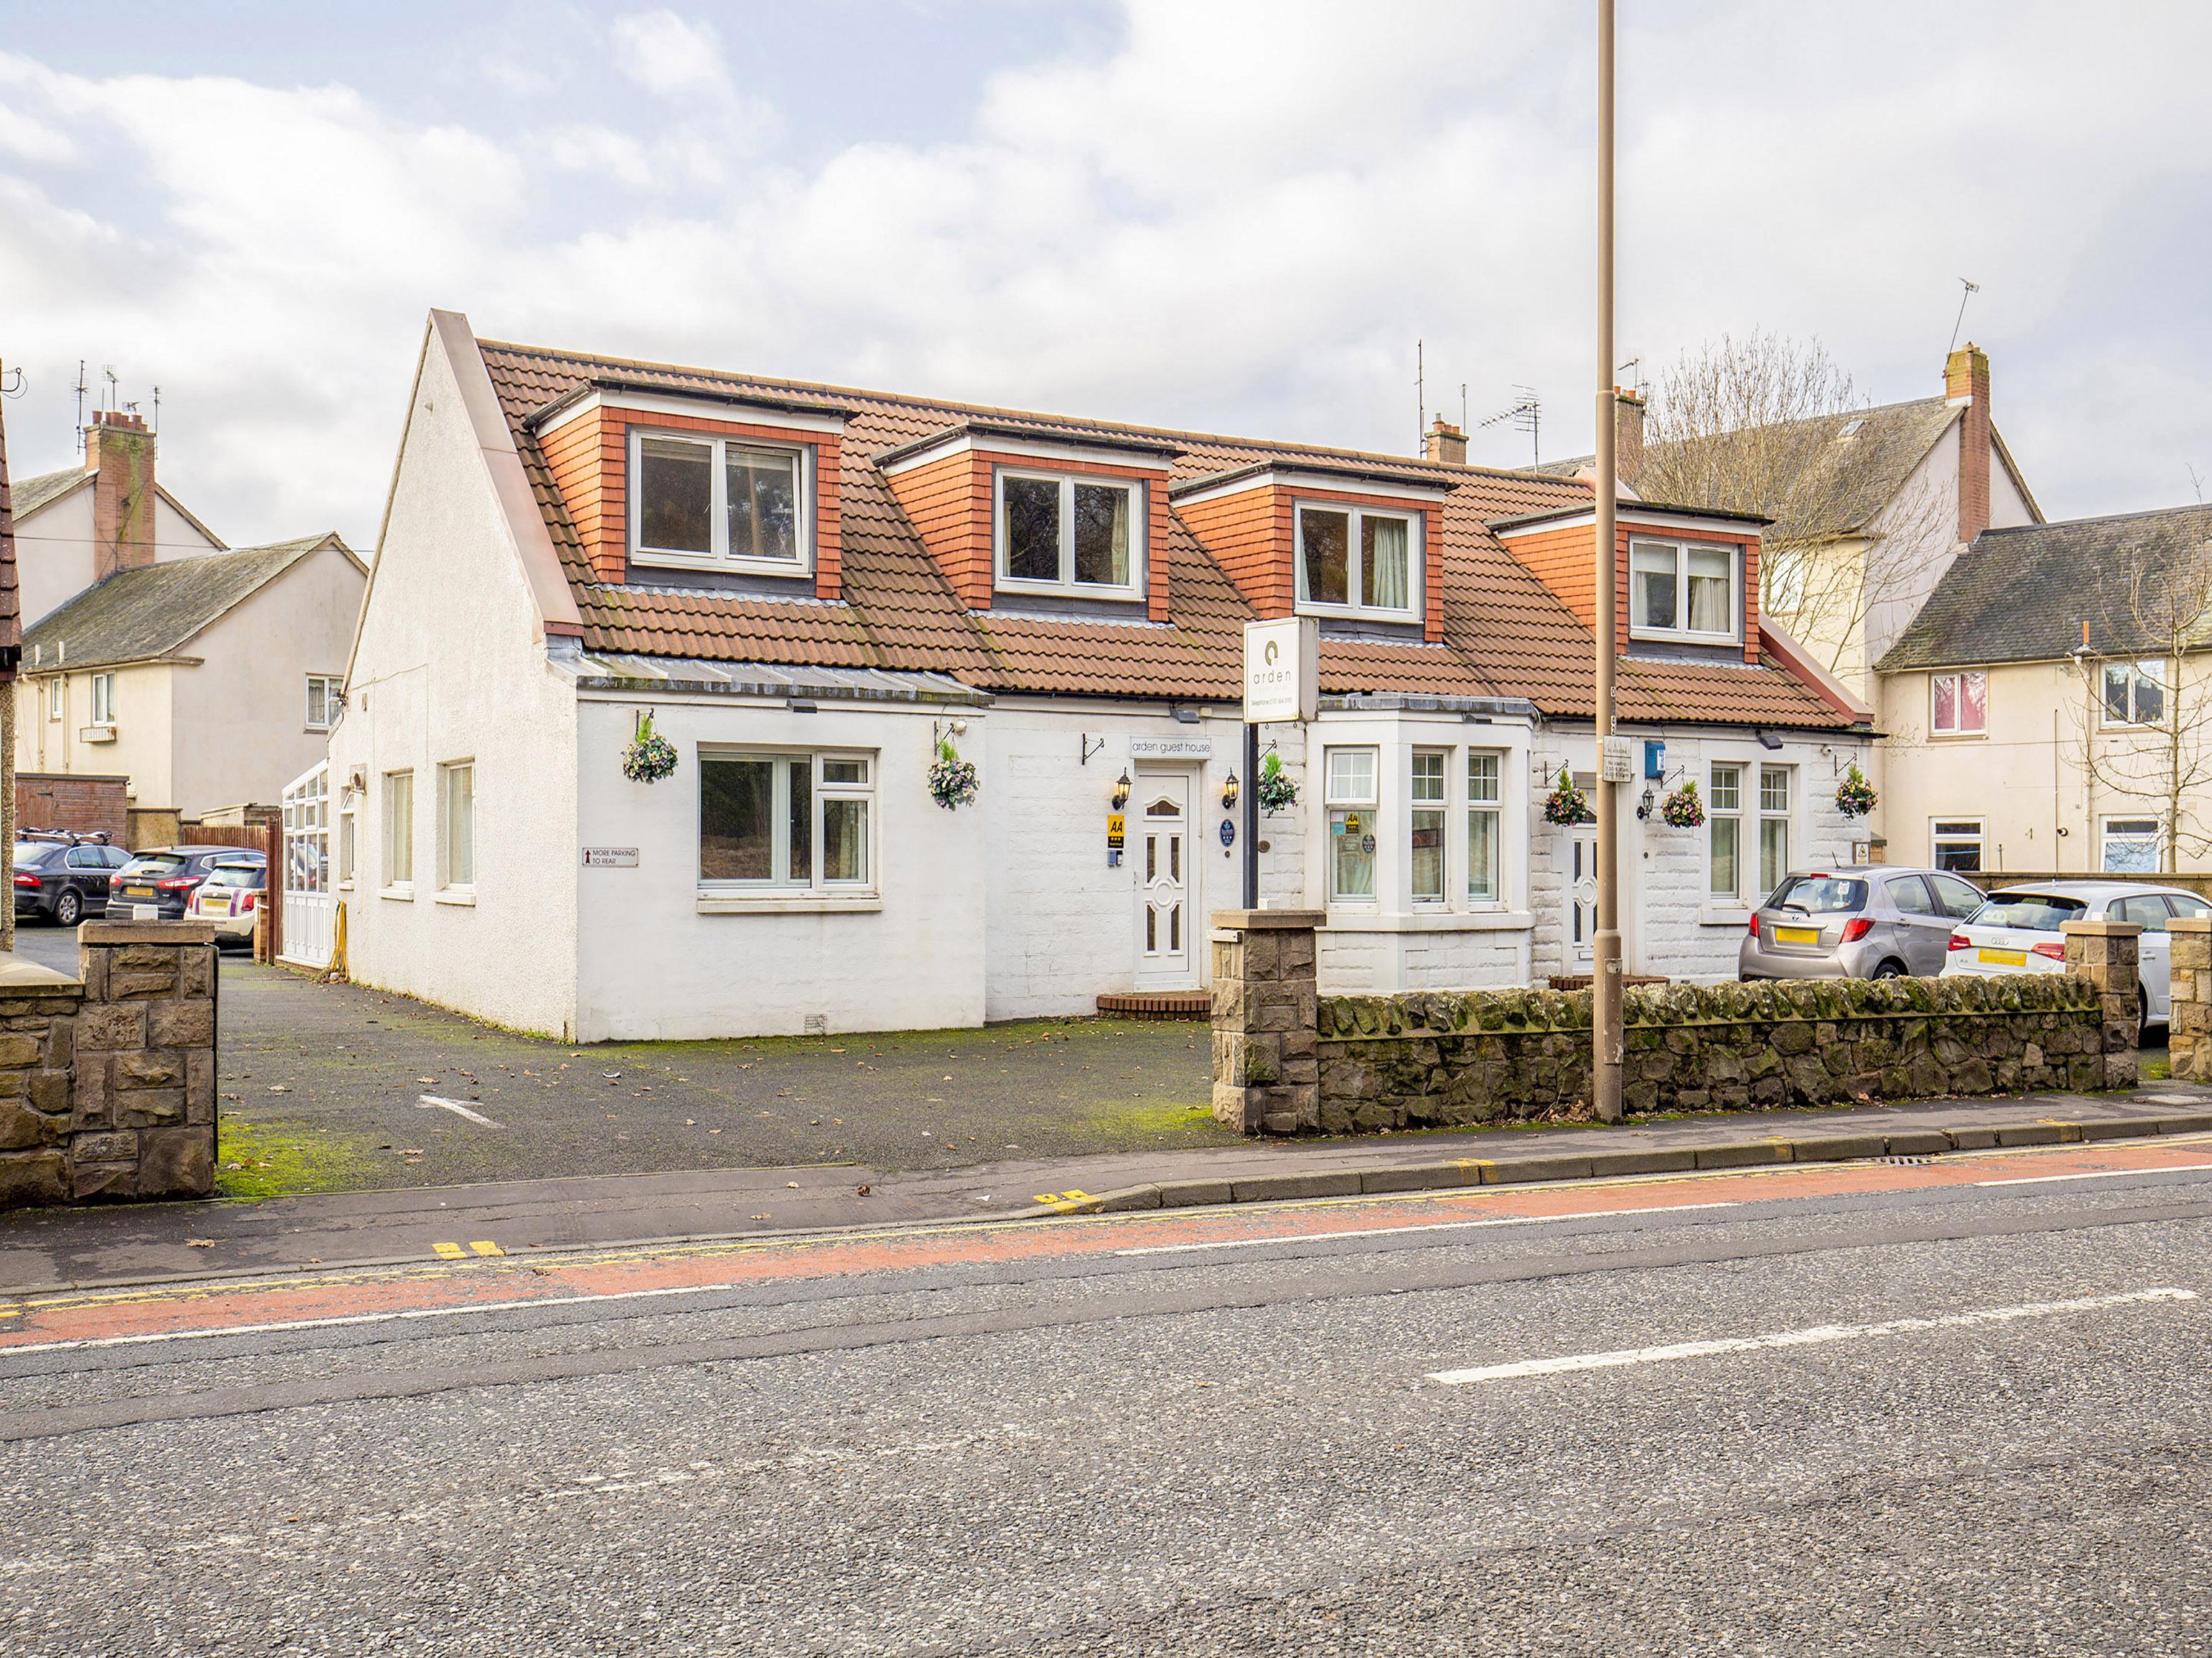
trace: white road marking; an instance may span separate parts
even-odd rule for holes
[[[496,1127],[502,1126],[462,1102],[441,1096],[424,1095],[418,1098],[418,1108],[444,1108],[482,1126]]]
[[[1643,1215],[1658,1215],[1739,1206],[1731,1200],[1692,1204],[1616,1209],[1548,1215],[1489,1218],[1482,1219],[1230,1240],[1121,1248],[1114,1253],[1118,1256],[1140,1256],[1397,1235]]]
[[[1996,1187],[2065,1181],[2142,1175],[2212,1170],[2212,1162],[2150,1168],[2114,1169],[2042,1176],[2016,1177],[1974,1182],[1977,1187]]]
[[[1861,1325],[1826,1326],[1747,1338],[1726,1339],[1570,1356],[1431,1373],[1428,1379],[1449,1385],[1626,1366],[1770,1349],[1795,1347],[1927,1330],[1967,1327],[2149,1303],[2195,1301],[2198,1294],[2187,1289],[2161,1287],[2136,1291]]]

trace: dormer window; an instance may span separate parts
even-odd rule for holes
[[[996,531],[996,586],[1002,590],[1131,599],[1141,595],[1146,563],[1144,483],[1133,481],[1000,468],[997,474]]]
[[[630,436],[631,554],[636,562],[783,575],[805,575],[812,566],[811,452],[805,446],[633,428]]]
[[[1719,644],[1735,643],[1740,637],[1740,586],[1736,547],[1703,542],[1670,542],[1637,537],[1630,544],[1631,631],[1632,637]]]
[[[1407,622],[1421,615],[1419,549],[1422,545],[1421,514],[1319,502],[1298,502],[1296,507],[1297,603],[1302,610]]]

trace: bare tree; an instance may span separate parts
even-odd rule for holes
[[[2122,571],[2106,571],[2096,627],[2085,623],[2083,645],[2073,656],[2083,681],[2083,695],[2073,713],[2081,771],[2106,796],[2141,804],[2160,821],[2160,868],[2168,872],[2212,848],[2212,829],[2202,813],[2212,789],[2212,693],[2202,657],[2212,641],[2212,524],[2203,523],[2177,548],[2142,544],[2127,553]]]
[[[1905,598],[1930,581],[1930,551],[1950,551],[1953,503],[1931,485],[1904,486],[1940,428],[1940,404],[1874,411],[1820,343],[1757,331],[1741,338],[1729,334],[1682,356],[1654,386],[1641,465],[1630,483],[1648,501],[1761,514],[1774,520],[1761,537],[1761,609],[1838,669],[1863,647],[1871,611],[1887,599]]]

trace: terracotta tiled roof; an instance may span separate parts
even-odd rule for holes
[[[940,672],[983,689],[1224,701],[1240,695],[1242,627],[1253,613],[1233,584],[1174,516],[1168,537],[1169,619],[1163,623],[964,609],[890,492],[878,459],[966,425],[1052,439],[1153,446],[1173,453],[1171,485],[1263,465],[1365,469],[1443,486],[1443,641],[1327,637],[1322,647],[1322,691],[1526,696],[1550,716],[1589,718],[1594,700],[1590,634],[1490,533],[1488,521],[1589,501],[1588,485],[1571,479],[1431,463],[1419,459],[1100,422],[589,355],[486,341],[479,346],[575,595],[587,651]],[[636,387],[775,399],[841,412],[842,602],[609,585],[595,580],[527,422],[549,404],[611,377]],[[1623,667],[1623,718],[1835,727],[1845,722],[1778,664],[1731,667],[1637,661]]]

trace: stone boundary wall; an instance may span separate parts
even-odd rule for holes
[[[1632,1113],[1766,1108],[1875,1100],[2124,1086],[2136,1080],[2136,928],[2084,922],[2068,927],[2068,972],[1983,978],[1795,981],[1638,987],[1625,992],[1625,1102]],[[1341,1133],[1570,1118],[1589,1114],[1592,993],[1531,989],[1319,998],[1314,991],[1311,912],[1224,912],[1215,932],[1214,1114],[1249,1133]]]
[[[216,967],[211,923],[94,921],[79,927],[80,979],[74,980],[15,957],[0,957],[0,1208],[131,1198],[205,1197],[213,1192],[216,1150]]]
[[[2168,1034],[2171,1074],[2175,1079],[2204,1080],[2212,1076],[2212,918],[2177,918],[2169,923],[2171,1006]]]

